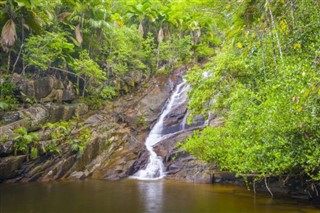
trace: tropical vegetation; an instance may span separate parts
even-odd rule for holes
[[[221,169],[234,172],[245,177],[252,176],[257,180],[268,177],[275,177],[306,176],[315,181],[320,180],[319,107],[320,89],[319,84],[320,24],[319,1],[307,0],[262,0],[252,1],[228,1],[221,15],[225,17],[225,23],[219,30],[222,40],[220,48],[216,50],[216,55],[202,68],[196,67],[188,73],[187,78],[192,87],[189,106],[194,115],[200,114],[205,115],[218,113],[226,124],[217,128],[208,127],[189,138],[185,146],[187,150],[207,161],[218,163]]]
[[[0,113],[21,102],[23,94],[18,94],[16,86],[8,80],[14,72],[27,77],[36,77],[46,75],[58,75],[67,78],[77,86],[79,100],[93,105],[95,109],[115,97],[129,92],[140,83],[136,78],[147,80],[156,75],[169,73],[175,68],[181,65],[191,63],[195,65],[186,75],[187,82],[192,86],[189,95],[190,122],[197,114],[210,118],[215,113],[224,121],[224,125],[219,127],[208,127],[189,138],[184,146],[190,152],[204,160],[213,163],[218,163],[221,169],[231,171],[243,176],[252,176],[258,179],[275,176],[305,176],[314,181],[320,181],[320,124],[319,120],[320,112],[320,21],[320,0],[121,0],[54,0],[50,1],[32,0],[2,0],[0,14],[1,43],[0,62],[1,77]],[[15,139],[15,150],[29,154],[29,150],[37,146],[37,142],[30,142],[36,138],[20,128]],[[52,153],[59,153],[56,144],[71,130],[51,124]],[[81,155],[88,139],[85,129],[77,138],[68,142],[74,151]]]

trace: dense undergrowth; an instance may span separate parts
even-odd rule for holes
[[[224,0],[220,1],[208,0],[144,0],[90,0],[86,1],[64,0],[45,1],[37,0],[0,0],[0,10],[1,47],[0,58],[1,76],[0,112],[14,108],[16,104],[27,102],[32,104],[34,100],[26,99],[18,91],[17,86],[10,83],[10,78],[14,72],[32,78],[47,75],[56,75],[60,78],[67,78],[74,83],[82,101],[100,108],[102,103],[118,95],[126,93],[142,79],[147,79],[155,75],[170,73],[174,68],[191,61],[196,62],[210,58],[208,63],[202,68],[196,67],[190,70],[186,77],[192,88],[189,94],[189,107],[192,111],[191,118],[199,114],[206,115],[217,112],[223,117],[226,125],[216,128],[208,127],[202,131],[196,132],[185,144],[186,149],[197,156],[209,162],[218,163],[221,169],[228,170],[244,176],[251,175],[259,179],[272,176],[305,175],[316,181],[320,179],[319,107],[320,93],[319,75],[320,63],[320,0]],[[82,145],[77,148],[77,144],[72,147],[80,153],[84,150]]]
[[[187,78],[192,87],[190,94],[190,107],[194,114],[204,114],[219,112],[226,125],[216,128],[208,127],[203,131],[195,133],[193,137],[189,138],[185,146],[187,150],[207,161],[219,163],[221,169],[231,171],[244,176],[255,176],[257,181],[262,178],[274,176],[306,176],[315,181],[320,180],[320,159],[319,122],[320,110],[319,106],[320,94],[319,78],[320,74],[320,15],[319,10],[320,2],[316,0],[271,0],[259,1],[230,1],[223,13],[229,19],[221,30],[221,34],[225,35],[221,48],[203,69],[195,68],[189,72]]]

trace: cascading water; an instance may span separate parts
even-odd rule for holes
[[[176,106],[180,104],[186,100],[186,91],[189,87],[185,87],[185,81],[177,85],[170,99],[162,113],[157,122],[152,129],[147,138],[145,144],[147,149],[149,153],[149,160],[147,165],[145,169],[138,171],[133,177],[133,178],[149,180],[154,180],[163,178],[165,175],[162,161],[161,157],[157,156],[157,155],[153,149],[153,146],[162,140],[166,135],[162,134],[164,126],[164,121],[166,117]]]

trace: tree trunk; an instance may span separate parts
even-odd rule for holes
[[[269,12],[271,19],[271,21],[273,29],[275,32],[276,39],[278,47],[281,60],[283,63],[283,57],[281,45],[278,33],[276,27],[274,18],[273,14],[269,5],[270,5],[270,4],[269,0],[266,0],[267,9]]]
[[[8,53],[8,57],[7,68],[7,73],[11,72],[10,71],[11,55],[11,47]]]

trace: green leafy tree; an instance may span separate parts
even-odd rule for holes
[[[84,80],[84,89],[82,90],[90,89],[94,86],[96,85],[98,86],[102,84],[106,79],[106,73],[102,70],[101,69],[97,63],[91,59],[89,55],[86,51],[81,51],[80,54],[79,59],[75,59],[71,64],[71,66],[76,74],[81,76]]]
[[[138,30],[143,37],[145,33],[146,33],[143,24],[143,20],[144,22],[147,18],[148,19],[152,21],[155,21],[157,16],[156,10],[154,9],[152,4],[151,2],[147,0],[142,3],[139,3],[135,5],[132,5],[130,10],[129,10],[127,14],[128,18],[132,18],[135,17],[138,19],[139,23],[139,24]]]
[[[70,60],[70,54],[74,52],[74,45],[68,42],[66,38],[66,34],[62,33],[55,33],[47,32],[43,35],[32,36],[28,38],[26,43],[25,48],[23,55],[23,59],[26,64],[24,70],[29,67],[33,67],[40,71],[45,71],[52,67],[59,67],[64,68]]]

